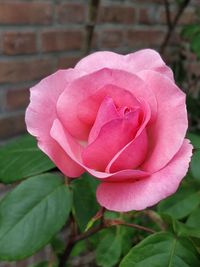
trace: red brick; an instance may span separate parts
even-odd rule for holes
[[[138,17],[139,24],[145,24],[149,25],[157,23],[155,14],[155,10],[151,10],[151,9],[147,7],[145,8],[141,8],[138,10],[139,14],[139,19]]]
[[[186,66],[187,65],[186,69],[187,68],[190,72],[191,74],[195,74],[194,75],[199,77],[200,75],[200,62],[196,61],[197,62],[187,62]]]
[[[103,32],[102,37],[101,43],[101,47],[106,48],[114,48],[121,47],[123,44],[123,31],[121,30],[107,30]]]
[[[6,94],[6,108],[9,110],[16,110],[25,108],[28,105],[29,101],[29,91],[27,87],[26,89],[14,90],[8,90]]]
[[[4,54],[10,55],[23,54],[27,54],[36,52],[36,34],[31,32],[6,32],[3,36],[3,50]]]
[[[14,136],[25,132],[26,130],[26,128],[24,120],[24,114],[19,114],[21,115],[17,115],[2,117],[0,119],[0,140],[6,139]]]
[[[16,61],[0,61],[0,83],[12,83],[26,81],[36,80],[41,78],[53,72],[54,70],[54,62],[50,59],[30,59],[32,60]]]
[[[52,20],[52,7],[50,3],[51,2],[29,2],[25,2],[21,1],[17,2],[13,0],[12,2],[8,2],[6,1],[2,3],[0,3],[0,23],[3,24],[49,24]]]
[[[110,23],[116,23],[127,24],[131,24],[135,22],[135,10],[133,7],[115,6],[105,6],[100,8],[98,20],[99,22]]]
[[[81,23],[85,21],[86,17],[86,5],[82,5],[77,3],[71,4],[73,3],[62,3],[57,6],[56,11],[57,17],[57,21],[62,24],[69,23]]]
[[[165,34],[165,32],[160,30],[153,29],[151,28],[152,29],[134,30],[129,30],[126,37],[128,46],[133,47],[139,46],[140,48],[147,47],[155,47],[160,46],[160,45],[164,38]]]
[[[44,52],[61,51],[70,50],[74,50],[81,49],[81,48],[83,41],[83,36],[81,31],[50,31],[42,33],[41,39],[42,41],[42,49]]]
[[[76,56],[63,56],[59,58],[58,61],[58,69],[60,69],[73,68],[80,59],[80,57]]]

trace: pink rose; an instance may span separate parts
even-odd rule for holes
[[[187,171],[192,152],[192,147],[188,140],[184,139],[188,125],[185,101],[185,94],[175,85],[171,69],[167,67],[157,52],[148,48],[125,56],[110,52],[97,52],[86,57],[77,64],[74,69],[60,70],[46,78],[31,89],[31,101],[26,112],[26,122],[28,131],[37,138],[40,149],[45,152],[64,174],[70,177],[77,177],[86,171],[101,181],[97,191],[97,199],[100,204],[110,210],[119,211],[141,210],[153,205],[175,192]]]

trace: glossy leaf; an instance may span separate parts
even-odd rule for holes
[[[200,148],[200,136],[196,134],[192,133],[188,133],[187,136],[190,140],[192,144],[194,147],[195,148],[197,149]]]
[[[193,188],[189,185],[188,187],[181,187],[175,194],[168,198],[160,202],[158,206],[158,210],[160,213],[164,213],[169,215],[176,219],[181,219],[187,216],[188,215],[199,205],[200,201],[200,192],[196,190],[199,188]]]
[[[199,181],[200,181],[200,136],[196,134],[190,133],[189,132],[188,137],[191,141],[195,149],[193,155],[192,160],[190,164],[191,170],[191,174],[192,172],[193,177]]]
[[[88,223],[91,219],[97,212],[99,208],[99,205],[97,204],[96,197],[96,189],[98,182],[92,177],[91,177],[87,174],[85,174],[82,178],[73,180],[72,184],[73,190],[73,199],[75,215],[77,220],[77,222],[82,232],[83,231],[84,231],[87,226]]]
[[[31,176],[45,172],[55,167],[54,165],[42,151],[37,147],[35,139],[29,135],[24,136],[19,138],[11,142],[0,148],[0,182],[5,183],[11,183],[25,178]]]
[[[187,225],[191,227],[199,229],[199,233],[200,231],[200,207],[199,207],[193,211],[188,218],[186,222]]]
[[[52,238],[62,227],[65,223],[68,217],[71,207],[71,194],[67,186],[65,186],[62,178],[56,175],[50,174],[46,174],[33,177],[23,182],[19,185],[0,202],[0,260],[17,260],[25,258],[33,254],[47,244]]]
[[[193,177],[199,181],[200,181],[200,152],[199,150],[195,152],[194,152],[190,166],[191,166],[191,170]]]
[[[96,250],[96,261],[98,265],[98,266],[105,267],[111,267],[116,265],[119,260],[121,253],[121,240],[120,235],[115,235],[115,234],[111,232],[104,236],[104,237],[100,242]]]
[[[137,245],[130,250],[130,251],[121,262],[120,267],[143,267],[145,266],[152,267],[200,267],[200,260],[195,248],[193,246],[192,242],[185,238],[177,238],[169,233],[157,233],[150,236],[145,239]]]

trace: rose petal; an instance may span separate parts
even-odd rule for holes
[[[120,118],[119,114],[116,108],[112,98],[108,97],[105,97],[100,107],[94,124],[90,132],[88,140],[88,144],[92,143],[97,137],[103,125],[114,119]]]
[[[188,140],[184,140],[184,142],[181,148],[175,156],[167,166],[161,170],[153,174],[149,177],[140,180],[140,181],[131,183],[131,182],[112,183],[104,182],[100,184],[97,190],[97,199],[101,206],[105,207],[106,209],[120,212],[124,212],[134,210],[142,210],[155,204],[172,194],[176,191],[181,181],[185,175],[187,171],[189,166],[189,162],[192,155],[192,147]]]
[[[126,55],[122,55],[112,52],[105,51],[99,52],[94,53],[86,57],[79,61],[75,67],[75,69],[79,70],[83,70],[88,73],[91,73],[95,71],[99,70],[103,68],[110,68],[122,70],[135,74],[140,71],[147,70],[153,70],[167,76],[173,81],[173,74],[170,68],[166,66],[166,65],[160,56],[155,50],[149,49],[144,49],[137,52]]]
[[[53,122],[56,117],[56,103],[58,98],[63,91],[66,87],[71,81],[79,76],[79,73],[71,69],[59,71],[42,80],[42,81],[31,89],[31,96],[30,103],[26,111],[25,121],[26,121],[27,128],[30,134],[37,137],[38,141],[38,145],[42,151],[46,153],[64,174],[68,175],[73,177],[78,176],[83,172],[83,169],[69,158],[60,146],[51,138],[50,134],[50,130]]]
[[[112,159],[109,163],[105,170],[108,172],[114,172],[128,168],[128,169],[132,168],[133,169],[139,167],[143,162],[147,154],[148,140],[147,134],[145,128],[149,122],[149,121],[151,117],[151,113],[149,105],[142,99],[140,99],[140,102],[141,108],[143,112],[143,120],[136,134],[135,138],[117,153]]]
[[[188,125],[187,114],[185,102],[185,94],[169,79],[162,75],[152,71],[145,71],[139,73],[140,77],[148,84],[156,96],[158,108],[156,121],[148,126],[148,135],[149,145],[148,154],[142,169],[153,172],[157,171],[165,166],[173,157],[177,153],[181,146],[183,142],[186,132]]]
[[[83,163],[88,167],[97,170],[104,171],[106,167],[115,154],[134,138],[136,131],[138,127],[138,123],[139,111],[134,112],[127,113],[124,118],[116,119],[109,122],[102,127],[98,136],[96,140],[85,148],[82,153]]]
[[[148,176],[149,174],[150,173],[144,171],[138,170],[131,170],[129,169],[110,174],[111,173],[100,172],[89,168],[83,165],[83,164],[79,158],[80,156],[80,146],[72,147],[76,144],[74,144],[74,139],[71,139],[72,137],[63,127],[59,120],[57,119],[56,119],[53,124],[51,131],[51,135],[60,145],[68,156],[92,175],[98,178],[98,179],[105,180],[110,182],[115,181],[125,181],[142,179]],[[73,143],[73,146],[70,144]]]
[[[95,120],[99,107],[106,95],[112,98],[116,105],[123,106],[125,102],[132,103],[134,107],[137,103],[136,98],[142,98],[145,94],[145,99],[150,105],[152,113],[152,119],[155,118],[157,105],[156,100],[151,90],[149,90],[143,81],[135,75],[119,70],[104,69],[77,79],[66,88],[59,98],[57,105],[57,111],[58,117],[62,122],[64,127],[76,138],[82,140],[87,140],[90,129]],[[127,91],[123,90],[125,87]]]
[[[145,158],[147,152],[148,142],[146,131],[145,129],[138,137],[129,143],[119,152],[115,155],[106,168],[107,173],[108,172],[115,172],[126,169],[135,169],[140,165],[141,165]]]

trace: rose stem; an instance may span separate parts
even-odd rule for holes
[[[167,33],[160,47],[160,53],[163,55],[172,35],[177,24],[186,7],[187,7],[190,1],[191,0],[185,0],[181,3],[177,12],[175,16],[173,21],[171,20],[170,9],[169,3],[168,0],[164,0],[166,14],[167,24],[168,28]]]
[[[60,261],[58,267],[65,267],[65,265],[70,254],[72,250],[74,245],[79,241],[83,240],[104,229],[107,228],[119,225],[125,226],[145,231],[149,233],[155,233],[155,231],[154,230],[140,225],[129,223],[119,220],[103,220],[99,225],[94,227],[83,233],[77,236],[71,236],[69,241],[67,244],[65,249],[63,253],[60,257]]]

